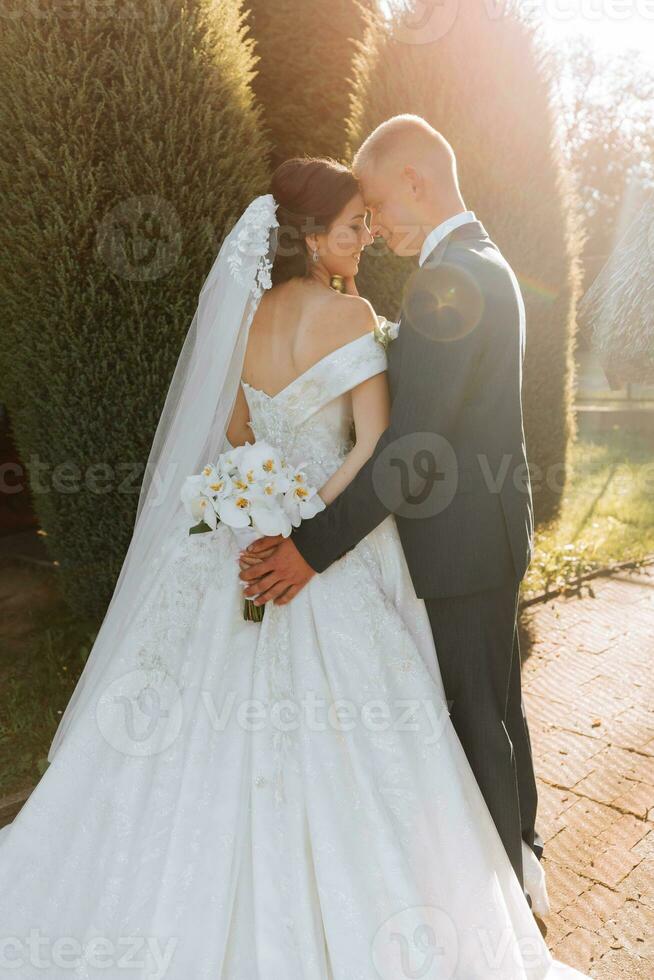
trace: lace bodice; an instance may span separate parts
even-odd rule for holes
[[[250,426],[256,440],[265,440],[281,450],[290,462],[303,466],[311,483],[318,488],[338,468],[352,445],[352,409],[351,390],[363,381],[387,368],[386,351],[371,331],[325,356],[274,396],[241,381],[250,412]]]

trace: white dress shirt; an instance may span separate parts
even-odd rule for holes
[[[424,242],[419,257],[419,264],[421,267],[429,255],[440,242],[453,230],[471,221],[475,221],[476,217],[474,211],[466,210],[450,217],[436,227],[429,233]]]

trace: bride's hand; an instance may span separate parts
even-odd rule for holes
[[[254,599],[254,605],[262,605],[269,601],[273,601],[278,605],[288,604],[316,573],[312,567],[308,565],[295,546],[290,537],[279,539],[280,543],[274,547],[272,556],[260,563],[258,567],[250,567],[240,572],[240,578],[247,586],[244,590],[245,597]],[[258,556],[269,551],[271,543],[277,541],[277,538],[262,538],[251,544],[247,550],[247,555],[254,553]]]
[[[278,545],[285,539],[280,535],[261,538],[256,542],[258,545],[258,549],[255,554],[246,549],[240,552],[239,561],[240,570],[244,570],[261,563],[273,555]],[[268,547],[263,547],[264,542]]]

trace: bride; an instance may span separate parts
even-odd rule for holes
[[[388,423],[386,356],[371,306],[356,294],[353,279],[363,247],[372,241],[359,188],[350,171],[330,160],[294,160],[279,167],[270,193],[253,201],[226,238],[200,293],[199,304],[176,368],[146,468],[132,541],[100,632],[50,748],[50,765],[17,818],[0,833],[0,978],[132,977],[177,980],[450,980],[581,977],[550,957],[449,719],[426,609],[413,590],[392,516],[286,605],[268,605],[262,623],[245,621],[238,565],[239,544],[228,526],[192,536],[180,495],[182,481],[224,451],[257,438],[280,448],[329,502],[353,479]],[[333,273],[346,280],[345,295],[329,287]]]

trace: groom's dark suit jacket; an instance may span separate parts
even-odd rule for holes
[[[380,438],[372,456],[349,485],[327,509],[297,527],[292,538],[308,563],[319,573],[357,544],[390,513],[394,513],[415,590],[419,597],[443,597],[477,592],[523,577],[532,556],[533,505],[526,458],[521,399],[522,369],[525,344],[524,302],[512,270],[479,221],[473,220],[452,231],[411,275],[402,300],[399,337],[388,346],[389,379],[392,401],[390,426]]]

